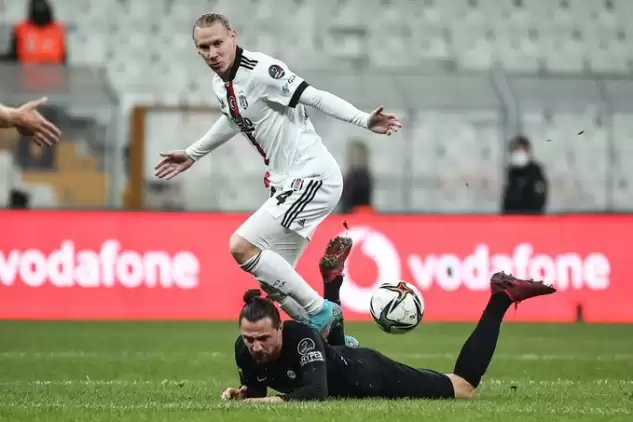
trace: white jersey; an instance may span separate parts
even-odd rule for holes
[[[251,52],[238,47],[235,62],[231,71],[230,81],[226,82],[214,74],[213,83],[214,92],[220,103],[222,113],[226,115],[234,126],[239,129],[262,157],[263,162],[268,166],[271,186],[282,185],[290,178],[317,175],[325,176],[331,172],[340,173],[340,169],[332,156],[323,144],[308,116],[304,105],[299,103],[300,96],[309,85],[304,79],[294,73],[282,62],[260,52]]]

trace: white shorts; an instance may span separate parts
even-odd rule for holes
[[[309,241],[318,226],[336,207],[341,197],[343,185],[340,175],[326,178],[292,178],[280,189],[271,188],[271,195],[269,199],[237,229],[236,233],[260,249],[277,249],[278,244],[291,241],[299,235],[304,241]]]

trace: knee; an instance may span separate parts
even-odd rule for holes
[[[247,262],[251,258],[259,253],[261,250],[237,234],[235,233],[231,236],[229,244],[230,252],[233,257],[238,264],[241,265]]]
[[[452,383],[456,399],[471,399],[475,397],[477,392],[476,388],[463,378],[457,375],[453,374],[447,374]]]

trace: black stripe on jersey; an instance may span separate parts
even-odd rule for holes
[[[324,183],[321,181],[310,181],[306,189],[302,195],[288,210],[285,214],[282,220],[282,226],[289,229],[291,225],[305,208],[315,197],[317,192]]]
[[[243,56],[240,59],[240,66],[250,70],[253,70],[257,64],[259,62],[256,60],[251,60]]]
[[[241,62],[239,66],[247,69],[252,70],[254,69],[256,65],[251,64],[243,62]]]
[[[251,60],[243,56],[241,58],[241,62],[244,63],[254,65],[255,65],[259,62],[256,60]]]
[[[292,222],[293,218],[292,217],[294,214],[296,219],[295,212],[307,198],[309,198],[311,192],[313,188],[318,182],[311,180],[306,187],[297,201],[294,202],[285,213],[281,223],[282,226],[288,228]]]
[[[290,101],[288,106],[291,108],[295,108],[296,106],[299,102],[301,96],[304,91],[309,85],[306,81],[302,81],[295,91]]]

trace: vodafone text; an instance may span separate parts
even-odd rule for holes
[[[48,283],[57,287],[83,287],[87,288],[120,286],[130,288],[148,287],[192,289],[199,285],[200,262],[192,252],[184,251],[171,255],[163,251],[146,251],[122,250],[120,242],[116,240],[105,240],[99,250],[83,249],[78,250],[72,240],[63,240],[59,248],[47,255],[37,249],[0,251],[0,284],[9,287],[21,282],[30,287],[40,287]]]
[[[578,290],[585,289],[599,291],[608,289],[611,283],[611,264],[607,256],[599,252],[593,252],[583,255],[571,251],[554,254],[542,253],[526,242],[517,244],[509,253],[491,253],[489,245],[482,243],[474,244],[471,253],[461,255],[456,253],[418,255],[414,253],[401,254],[399,246],[383,233],[368,227],[358,227],[346,232],[354,241],[355,253],[361,253],[375,262],[378,272],[376,279],[370,287],[359,287],[350,275],[359,274],[351,258],[347,271],[346,282],[342,288],[342,298],[345,305],[357,312],[364,312],[374,291],[382,281],[404,279],[413,282],[423,291],[434,289],[450,292],[463,288],[473,291],[484,291],[489,289],[489,280],[492,273],[499,271],[509,272],[520,278],[531,278],[555,285],[559,291]],[[363,280],[363,285],[367,286],[367,280]]]

